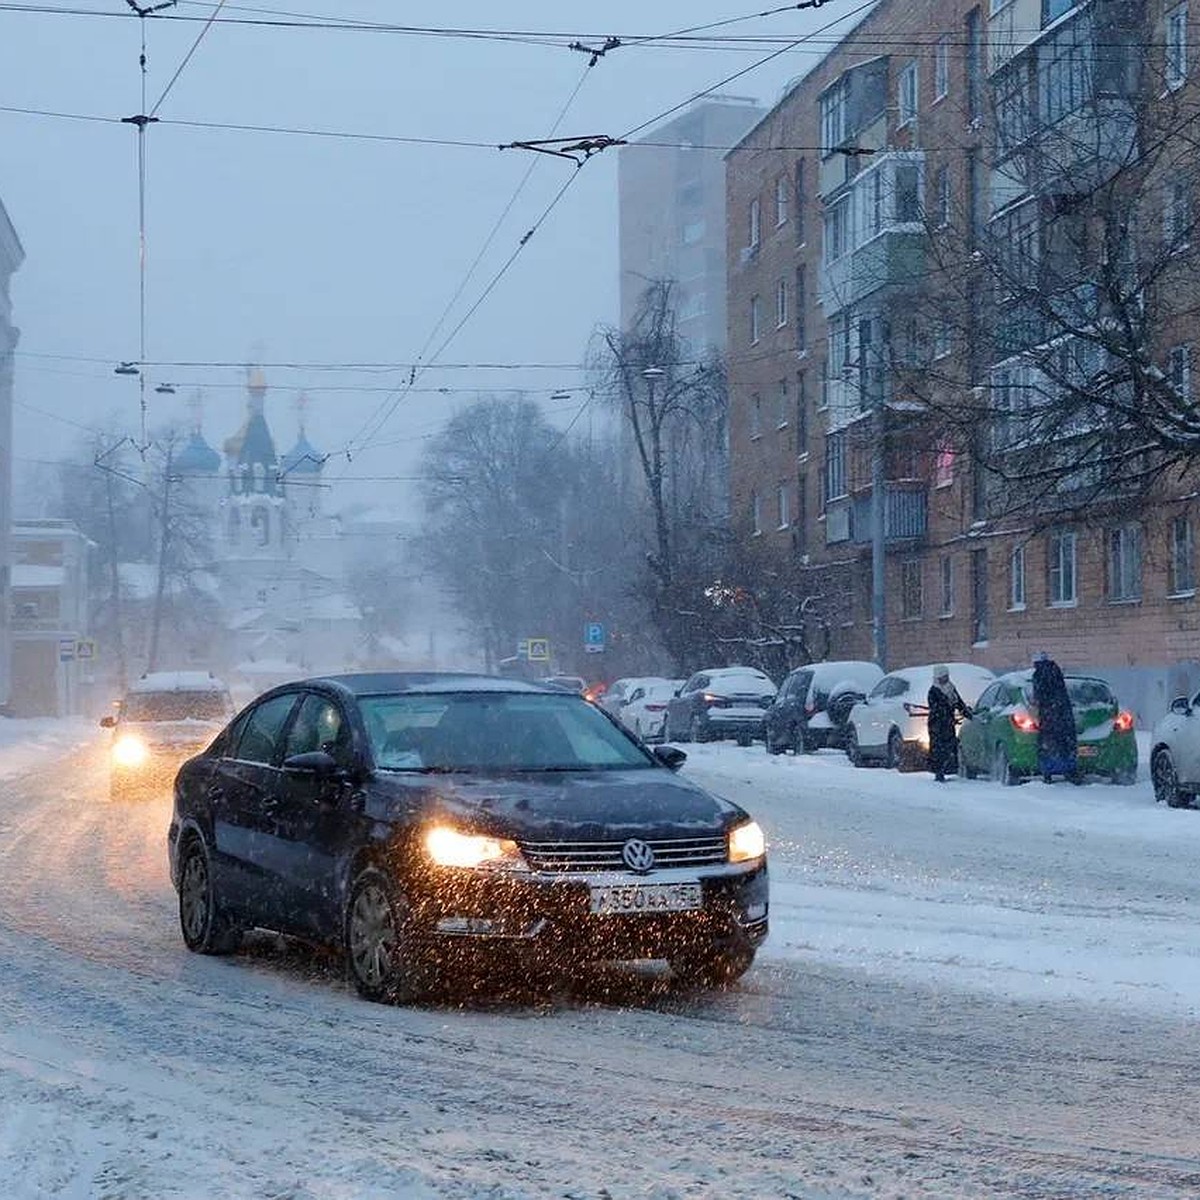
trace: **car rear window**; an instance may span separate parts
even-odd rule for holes
[[[376,764],[386,771],[555,771],[625,769],[657,766],[657,761],[592,705],[574,696],[494,693],[399,694],[362,697],[360,704]]]
[[[232,713],[232,701],[224,694],[219,692],[179,690],[181,691],[132,693],[127,696],[122,707],[122,718],[127,721],[142,722],[159,722],[188,720],[223,721]]]

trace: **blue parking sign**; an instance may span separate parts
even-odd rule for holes
[[[603,624],[599,622],[589,622],[585,625],[584,636],[585,650],[589,652],[602,652],[605,647],[605,629]]]

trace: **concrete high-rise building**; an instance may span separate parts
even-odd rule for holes
[[[24,251],[4,207],[0,201],[0,703],[6,703],[9,697],[11,644],[10,630],[12,559],[11,542],[13,361],[19,332],[11,322],[10,279],[24,260]]]
[[[673,280],[679,333],[699,352],[711,346],[723,350],[726,340],[726,270],[725,247],[726,205],[724,154],[762,117],[762,110],[752,98],[715,95],[700,100],[619,151],[620,315],[622,329],[628,329],[641,296],[650,280]]]

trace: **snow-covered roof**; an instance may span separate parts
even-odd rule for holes
[[[155,563],[127,562],[120,564],[118,570],[122,588],[127,597],[134,600],[151,600],[156,596],[158,581],[158,570]],[[196,571],[191,574],[189,582],[192,587],[215,596],[219,591],[219,583],[216,577],[209,572]],[[180,579],[168,580],[168,593],[176,595],[183,591],[184,585]]]
[[[222,691],[227,690],[225,683],[209,672],[192,670],[156,672],[146,674],[129,686],[129,694],[171,691]]]
[[[65,568],[60,565],[14,564],[12,571],[12,588],[50,588],[61,587],[65,580]]]
[[[336,593],[331,595],[315,598],[300,610],[300,616],[313,619],[357,621],[361,619],[361,611],[345,594]]]

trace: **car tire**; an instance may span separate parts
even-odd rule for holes
[[[739,747],[746,748],[751,746],[753,742],[753,735],[745,733],[741,733],[736,736],[736,743]]]
[[[362,998],[375,1002],[394,1004],[412,1003],[428,994],[433,984],[431,964],[415,947],[410,926],[410,907],[404,892],[392,877],[380,869],[369,867],[359,873],[351,886],[344,917],[344,948],[348,974]]]
[[[743,934],[734,939],[723,939],[703,948],[690,948],[685,952],[669,957],[668,963],[675,978],[685,986],[710,988],[728,986],[743,976],[754,962],[755,950]]]
[[[764,743],[766,750],[769,755],[782,755],[786,750],[786,743],[781,743],[776,741],[769,726],[764,729]]]
[[[216,895],[207,851],[199,838],[194,836],[186,840],[180,857],[178,896],[180,927],[185,944],[192,952],[209,955],[223,955],[233,953],[241,943],[242,930],[227,918]]]
[[[805,727],[797,725],[793,726],[791,742],[794,753],[799,754],[808,754],[814,752],[815,746],[809,736]]]
[[[687,740],[698,743],[703,743],[709,741],[709,735],[701,718],[697,715],[692,717],[689,730],[689,737]]]
[[[1132,768],[1115,771],[1111,779],[1113,783],[1120,786],[1131,786],[1135,784],[1137,774],[1136,767]]]
[[[1179,784],[1178,775],[1169,751],[1163,747],[1153,754],[1151,762],[1151,776],[1156,802],[1165,802],[1169,808],[1185,808],[1190,806],[1193,800],[1192,794],[1183,791]]]
[[[968,764],[964,756],[960,746],[959,755],[959,763],[961,771],[965,779],[970,780],[976,779],[980,772],[974,767]]]
[[[1013,769],[1005,748],[1002,743],[997,743],[993,752],[991,775],[992,780],[1005,786],[1013,786],[1020,782],[1019,778]]]
[[[888,737],[885,761],[887,768],[904,770],[906,765],[903,739],[898,730],[893,728],[890,732]]]
[[[859,768],[866,767],[866,762],[862,755],[855,728],[852,724],[847,730],[845,737],[845,751],[848,759],[852,766]]]

